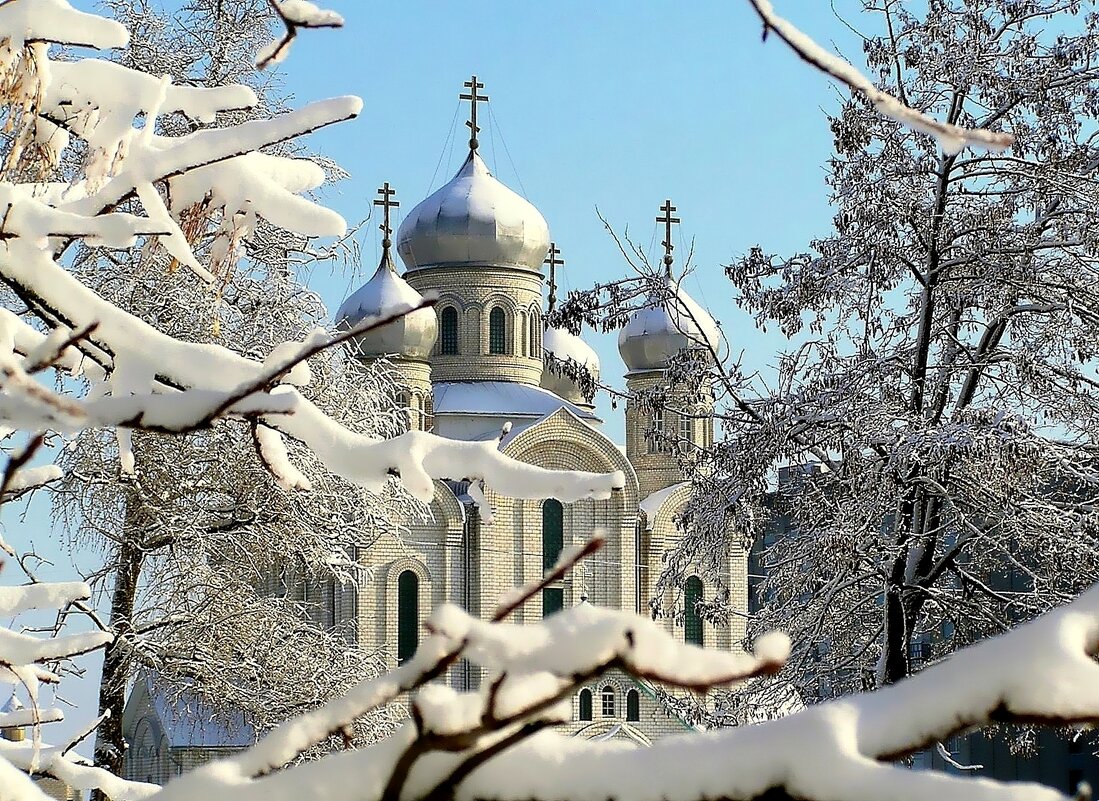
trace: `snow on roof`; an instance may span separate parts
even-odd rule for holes
[[[543,334],[543,350],[562,361],[574,361],[589,371],[598,374],[600,367],[598,355],[584,340],[564,329],[548,327]]]
[[[503,417],[509,416],[539,418],[564,407],[582,420],[599,420],[593,412],[579,407],[544,389],[513,382],[495,382],[442,382],[433,384],[434,410],[435,415],[481,415]]]
[[[645,514],[646,524],[646,530],[652,529],[656,513],[667,500],[672,495],[678,490],[683,487],[688,486],[690,482],[679,482],[661,490],[654,492],[640,502],[639,509]]]
[[[194,692],[185,689],[178,692],[170,692],[168,687],[154,676],[147,676],[146,681],[150,702],[163,728],[170,747],[248,747],[256,742],[256,732],[239,711],[227,715],[214,710]]]
[[[24,706],[13,690],[10,695],[0,708],[0,713],[9,713],[18,711],[24,708]]]
[[[534,206],[493,177],[478,153],[474,151],[450,181],[411,210],[399,228],[396,238],[398,252],[409,270],[438,265],[516,266],[540,272],[549,243],[548,227],[544,218]]]

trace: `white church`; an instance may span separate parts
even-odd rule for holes
[[[515,500],[485,490],[493,519],[484,520],[462,481],[437,481],[428,519],[410,520],[400,537],[384,537],[358,555],[373,580],[341,605],[364,649],[385,651],[394,665],[410,657],[425,633],[421,625],[433,607],[450,602],[487,619],[503,593],[540,577],[566,547],[585,541],[596,528],[606,533],[606,547],[513,616],[516,622],[535,622],[567,606],[586,603],[648,614],[663,556],[678,535],[675,518],[691,495],[681,464],[682,451],[713,442],[712,396],[686,397],[669,388],[683,414],[654,411],[632,397],[663,382],[669,361],[683,349],[720,341],[716,323],[671,277],[671,247],[666,247],[665,268],[676,303],[653,300],[632,315],[618,336],[628,395],[624,445],[607,438],[591,401],[577,382],[546,366],[553,360],[573,361],[597,376],[601,367],[594,351],[576,335],[543,325],[547,299],[545,267],[558,264],[546,220],[531,203],[493,177],[478,152],[476,110],[482,83],[466,82],[472,107],[470,154],[452,179],[408,212],[392,241],[389,226],[393,190],[386,184],[380,191],[386,219],[380,264],[371,278],[342,304],[334,319],[337,327],[352,326],[400,303],[416,304],[430,291],[438,302],[361,337],[355,343],[362,360],[388,359],[404,383],[399,403],[408,408],[409,426],[459,440],[496,439],[510,422],[499,448],[514,459],[552,469],[624,473],[625,487],[607,499],[574,502]],[[651,686],[614,674],[580,691],[574,700],[573,732],[583,738],[621,738],[643,744],[690,727],[664,708]],[[155,689],[139,684],[125,710],[131,753],[153,755],[169,776],[240,743],[219,743],[218,731],[187,729],[186,712],[156,701]],[[704,578],[692,575],[683,587],[684,615],[663,622],[677,637],[712,649],[738,649],[744,636],[744,616],[735,614],[717,626],[697,613],[697,600],[714,595]],[[747,612],[747,553],[733,537],[723,571],[734,609]],[[460,690],[475,687],[479,677],[457,667],[446,679]],[[670,227],[672,206],[665,204],[665,221]],[[405,268],[399,273],[394,248]]]

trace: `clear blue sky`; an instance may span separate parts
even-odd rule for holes
[[[325,201],[351,221],[364,217],[377,186],[388,179],[397,189],[404,213],[453,174],[464,157],[467,136],[457,94],[474,71],[491,97],[492,116],[482,115],[482,154],[498,177],[539,207],[564,255],[563,288],[579,288],[625,275],[627,267],[596,216],[596,208],[656,256],[655,219],[659,203],[671,197],[683,219],[680,257],[694,238],[696,271],[685,286],[722,324],[736,351],[745,350],[745,364],[766,370],[782,339],[757,334],[750,319],[736,309],[720,266],[755,244],[780,252],[798,251],[831,226],[823,169],[832,144],[824,110],[836,107],[838,92],[821,76],[802,65],[777,39],[761,44],[759,25],[744,0],[553,2],[457,2],[327,0],[348,21],[344,30],[304,32],[281,69],[295,105],[339,94],[359,94],[366,103],[361,118],[311,136],[309,146],[342,164],[352,178],[322,192]],[[33,543],[56,562],[44,575],[71,579],[74,561],[87,563],[89,554],[67,554],[50,528],[48,499],[36,500],[24,522],[9,509],[4,533],[22,551]],[[836,46],[859,63],[860,43],[822,0],[784,0],[777,8],[823,44]],[[378,242],[373,224],[363,238],[365,262],[357,273],[320,266],[304,276],[332,309],[376,267]],[[81,708],[46,736],[57,741],[94,715],[98,662],[90,656],[81,662],[90,671],[83,681],[66,680],[64,694]],[[604,379],[622,384],[615,335],[585,334],[601,355]],[[621,441],[622,415],[602,403],[608,434]],[[837,7],[857,23],[853,0],[838,0]],[[94,0],[73,0],[76,7],[91,8]]]
[[[303,33],[282,69],[297,104],[331,94],[358,94],[366,103],[361,118],[314,135],[309,145],[336,159],[352,176],[322,196],[350,221],[363,218],[377,187],[387,179],[397,188],[403,214],[452,175],[466,155],[468,103],[459,108],[462,83],[476,72],[490,98],[491,117],[482,112],[482,154],[497,177],[532,201],[544,215],[567,263],[562,272],[562,289],[585,287],[626,275],[628,268],[597,217],[596,210],[656,255],[660,239],[655,224],[659,203],[671,197],[683,222],[677,256],[683,258],[694,238],[696,271],[685,287],[721,321],[736,353],[744,349],[746,364],[765,370],[781,340],[757,334],[751,320],[736,309],[720,267],[755,244],[780,252],[798,251],[831,226],[823,169],[832,144],[824,109],[836,107],[838,94],[827,80],[798,61],[777,38],[761,44],[759,24],[746,2],[735,0],[681,3],[631,2],[409,2],[397,3],[329,2],[347,18],[345,30]],[[851,57],[861,56],[861,45],[824,2],[780,2],[779,9],[826,45],[834,44]],[[375,268],[379,244],[375,225],[364,233],[364,262],[357,274],[316,267],[308,280],[332,309]],[[622,370],[613,335],[585,334],[600,353],[604,379],[619,384]],[[621,442],[622,416],[601,403],[609,434]]]

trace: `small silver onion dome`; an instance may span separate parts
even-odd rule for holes
[[[563,329],[550,327],[545,330],[543,337],[543,349],[545,354],[563,362],[573,361],[586,369],[595,381],[599,379],[600,365],[596,352],[579,337]],[[540,386],[573,403],[589,403],[591,399],[586,397],[578,384],[567,375],[556,371],[547,364],[543,372]]]
[[[358,324],[366,318],[390,313],[398,308],[413,306],[422,302],[423,297],[396,273],[388,247],[384,247],[381,262],[372,278],[344,301],[336,315],[337,327],[345,330]],[[380,328],[368,331],[355,340],[361,356],[376,356],[393,355],[425,360],[430,354],[437,338],[436,312],[431,308],[423,308],[406,315]]]
[[[708,343],[717,351],[721,348],[721,335],[712,317],[693,300],[669,275],[665,277],[667,292],[653,292],[645,306],[633,312],[619,334],[618,347],[623,361],[630,372],[638,372],[665,369],[673,357],[683,349],[704,346]]]
[[[534,206],[494,178],[477,152],[473,151],[453,179],[418,205],[408,214],[397,232],[397,249],[408,270],[444,265],[464,265],[517,267],[540,272],[549,243],[548,227],[545,220]]]

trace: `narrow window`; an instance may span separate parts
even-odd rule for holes
[[[686,451],[693,442],[693,433],[694,421],[692,417],[682,412],[679,416],[679,430],[678,435],[680,442],[680,448]]]
[[[419,606],[419,579],[415,572],[407,569],[398,576],[398,596],[397,649],[398,665],[403,664],[413,656],[418,646]]]
[[[542,590],[543,606],[543,619],[563,610],[564,605],[564,589],[551,587]]]
[[[459,339],[458,335],[459,321],[457,308],[447,307],[440,311],[440,353],[446,355],[455,355],[459,353]]]
[[[434,418],[433,399],[433,395],[429,393],[424,396],[424,409],[423,416],[424,426],[423,430],[430,431],[433,429]]]
[[[601,694],[602,706],[602,717],[615,717],[615,693],[613,687],[608,685],[604,687]]]
[[[541,343],[541,339],[542,329],[540,315],[536,310],[532,310],[529,325],[530,332],[529,336],[530,344],[530,357],[538,359],[542,358]]]
[[[626,695],[626,718],[627,722],[640,722],[640,713],[639,694],[637,690],[629,690]]]
[[[665,450],[665,444],[663,440],[664,434],[664,414],[663,409],[658,409],[653,410],[651,431],[649,432],[648,443],[648,449],[649,453],[658,453]]]
[[[506,318],[504,310],[498,306],[491,310],[489,318],[489,353],[493,355],[501,355],[506,354]]]
[[[582,689],[579,695],[579,721],[593,721],[593,700],[591,691],[588,689]]]
[[[548,499],[543,503],[542,512],[543,566],[544,571],[549,570],[555,566],[563,549],[563,507],[560,501],[553,499]]]
[[[702,599],[703,591],[702,581],[696,576],[692,576],[687,579],[684,592],[685,634],[685,642],[699,646],[703,646],[703,628],[701,615],[698,607]]]
[[[516,330],[520,333],[521,341],[521,355],[526,356],[530,356],[529,328],[527,321],[527,316],[525,312],[519,312],[516,325]]]

